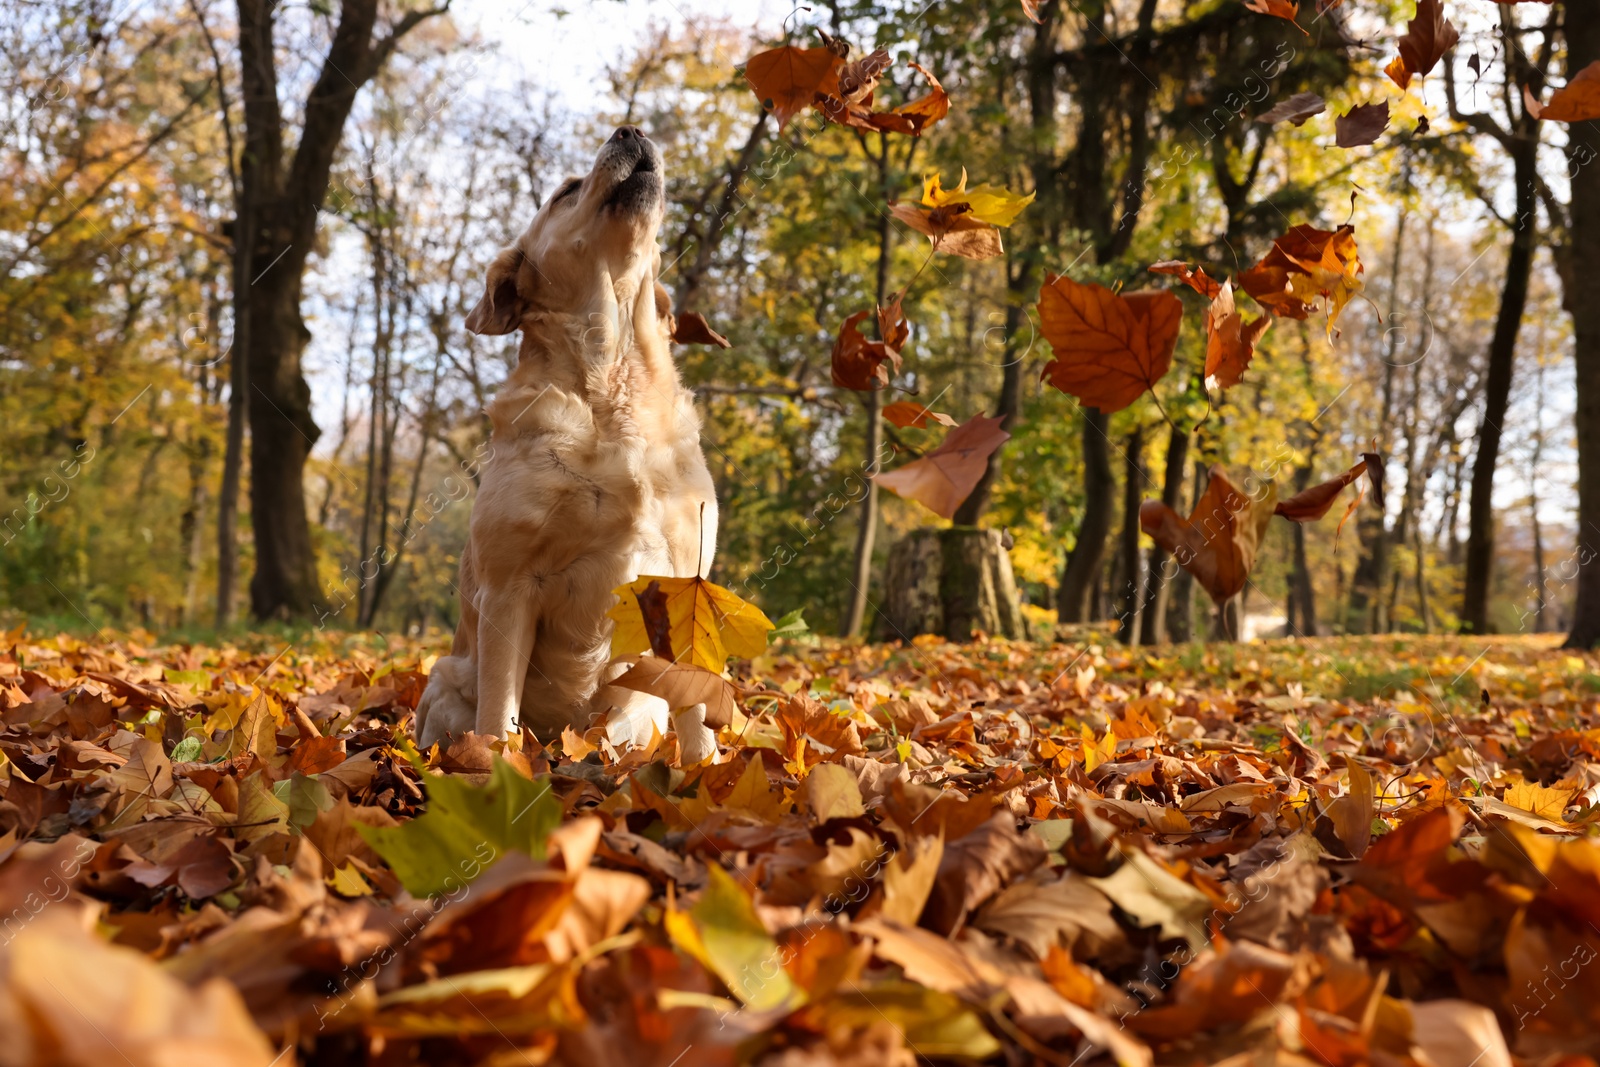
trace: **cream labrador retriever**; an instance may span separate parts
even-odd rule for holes
[[[712,564],[717,522],[714,487],[700,448],[698,415],[670,357],[670,300],[655,280],[661,264],[656,240],[664,209],[660,152],[636,127],[624,125],[607,140],[587,177],[567,180],[514,245],[498,254],[488,272],[484,294],[464,323],[474,333],[496,335],[522,330],[518,365],[491,403],[492,438],[460,567],[460,618],[451,653],[436,662],[416,712],[416,733],[422,746],[469,731],[505,737],[523,723],[544,739],[570,725],[580,730],[615,706],[634,712],[643,704],[664,730],[667,708],[661,700],[606,685],[614,589],[642,574],[690,576]]]

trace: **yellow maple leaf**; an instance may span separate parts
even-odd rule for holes
[[[1519,782],[1507,787],[1503,797],[1504,802],[1543,818],[1557,822],[1563,821],[1563,814],[1574,794],[1574,790],[1547,787],[1527,782]]]
[[[1001,227],[1008,227],[1026,206],[1034,200],[1036,194],[1019,195],[1002,188],[985,183],[966,189],[967,175],[963,167],[959,186],[947,191],[941,187],[940,176],[936,173],[924,179],[923,205],[936,208],[964,202],[971,209],[966,214],[975,220]]]
[[[1116,734],[1108,727],[1105,735],[1099,742],[1095,742],[1093,732],[1086,725],[1082,727],[1084,737],[1083,754],[1086,773],[1091,772],[1098,766],[1115,758],[1117,742]]]
[[[699,577],[642,576],[635,581],[614,590],[620,601],[607,614],[615,623],[612,639],[613,657],[651,651],[680,663],[685,663],[722,674],[729,656],[755,657],[767,649],[767,635],[775,626],[760,609],[724,588]]]

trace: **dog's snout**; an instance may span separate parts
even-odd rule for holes
[[[624,125],[617,128],[611,138],[612,141],[623,141],[634,140],[643,141],[647,140],[641,130],[636,125]]]

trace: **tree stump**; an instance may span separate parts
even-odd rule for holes
[[[887,639],[912,637],[921,634],[940,634],[953,641],[968,641],[975,631],[1015,638],[1027,637],[1027,628],[1020,609],[1020,600],[1010,562],[1000,531],[959,526],[916,529],[891,548],[887,568],[887,592],[881,636]]]

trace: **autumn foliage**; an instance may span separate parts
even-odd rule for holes
[[[469,736],[418,753],[408,726],[430,659],[405,646],[155,646],[146,637],[92,644],[12,632],[0,654],[0,1011],[8,1022],[6,1063],[29,1064],[507,1063],[510,1056],[557,1064],[668,1062],[687,1047],[707,1063],[880,1062],[1051,1054],[1087,1063],[1222,1062],[1241,1051],[1321,1065],[1475,1063],[1505,1067],[1593,1041],[1600,859],[1591,839],[1595,718],[1584,682],[1599,665],[1529,639],[1500,640],[1490,660],[1462,641],[1409,641],[1375,658],[1375,644],[1347,639],[1209,652],[1192,666],[1097,644],[775,648],[733,661],[734,716],[701,743],[677,728],[630,747],[604,725],[551,742]],[[667,590],[670,607],[718,594]],[[1242,545],[1261,502],[1240,511]]]

